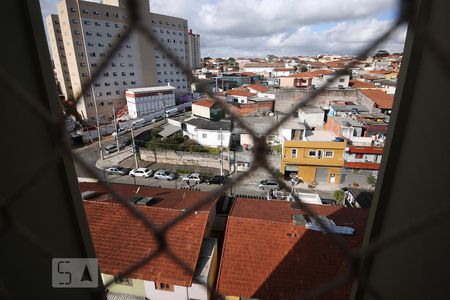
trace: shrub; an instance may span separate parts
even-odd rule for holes
[[[367,183],[373,187],[376,185],[376,180],[377,180],[375,176],[371,175],[370,175],[368,176],[367,177]]]
[[[344,198],[345,194],[343,190],[340,189],[335,191],[334,190],[333,195],[337,202],[338,202],[342,204],[344,202]]]

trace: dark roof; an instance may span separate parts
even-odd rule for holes
[[[89,227],[101,272],[110,275],[116,275],[156,251],[159,246],[157,239],[142,222],[129,212],[127,208],[117,203],[92,201],[83,201]],[[199,212],[195,214],[191,214],[171,227],[165,234],[168,248],[191,270],[195,270],[199,256],[205,232],[209,213]],[[158,282],[187,287],[192,285],[193,276],[163,252],[126,277]],[[143,206],[136,206],[140,213],[158,227],[161,227],[180,215],[183,211]]]
[[[373,191],[369,190],[350,188],[347,188],[347,191],[352,194],[355,199],[355,201],[359,204],[361,208],[370,208],[371,206],[372,201],[373,197]]]
[[[212,121],[198,118],[194,118],[185,122],[186,123],[192,125],[199,129],[212,130],[219,130],[221,129],[225,131],[230,131],[231,129],[231,123],[232,122],[223,120],[219,121]]]
[[[339,248],[332,243],[327,235],[320,232],[306,229],[304,225],[298,225],[293,222],[293,214],[306,214],[303,210],[291,209],[291,203],[284,201],[273,201],[249,199],[237,199],[227,222],[220,269],[218,274],[217,289],[220,294],[228,296],[237,296],[245,298],[272,299],[292,299],[328,281],[345,272],[347,265],[346,259]],[[321,205],[307,205],[320,215],[326,216],[335,221],[336,225],[349,226],[355,229],[355,236],[341,236],[344,243],[351,249],[357,249],[361,245],[368,213],[366,209],[349,208]],[[351,283],[334,290],[327,295],[331,299],[348,299],[351,291]]]

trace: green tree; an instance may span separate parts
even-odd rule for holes
[[[308,69],[305,65],[299,64],[294,67],[297,72],[307,72],[308,70]]]
[[[343,190],[341,189],[335,191],[334,190],[333,195],[337,202],[343,204],[344,202],[344,198],[345,194]]]
[[[374,187],[376,185],[376,181],[377,181],[376,177],[372,175],[368,175],[370,176],[367,176],[367,183],[372,187]]]

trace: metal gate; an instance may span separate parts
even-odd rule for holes
[[[325,183],[328,182],[328,168],[317,168],[316,171],[316,181],[319,182]]]

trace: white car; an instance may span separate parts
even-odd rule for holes
[[[129,175],[132,177],[141,177],[148,178],[152,176],[153,172],[153,171],[147,168],[138,168],[130,171]]]
[[[127,133],[131,131],[130,130],[129,128],[119,128],[118,130],[118,134],[119,136]],[[112,134],[112,137],[116,137],[117,136],[117,132],[115,130]]]
[[[155,172],[154,177],[156,179],[164,179],[170,181],[176,179],[176,174],[172,172],[170,172],[166,170],[159,170]]]
[[[202,176],[198,173],[193,173],[187,176],[182,178],[183,181],[190,182],[201,183],[203,180]]]

